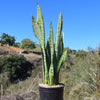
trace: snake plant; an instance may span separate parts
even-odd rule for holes
[[[43,84],[54,85],[55,85],[59,83],[59,73],[60,69],[66,58],[67,50],[64,51],[64,31],[62,34],[62,28],[63,22],[62,18],[62,14],[61,12],[58,20],[57,31],[55,42],[54,44],[53,30],[52,23],[50,25],[49,35],[48,40],[46,45],[45,40],[45,31],[43,18],[41,10],[39,4],[37,4],[37,20],[35,20],[35,19],[32,15],[32,21],[33,31],[36,37],[39,41],[41,49],[42,55],[42,59],[43,75]]]

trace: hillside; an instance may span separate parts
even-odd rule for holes
[[[24,53],[25,50],[23,49],[13,47],[4,45],[5,46],[0,46],[0,51],[4,52],[2,53],[8,52],[8,56],[9,54],[12,55],[24,55],[24,56],[27,60],[28,61],[31,63],[33,68],[31,77],[30,77],[23,81],[21,81],[17,84],[12,84],[12,86],[9,82],[9,87],[6,89],[5,94],[6,95],[1,95],[1,98],[4,100],[12,100],[16,98],[20,98],[21,95],[21,97],[25,98],[25,100],[30,100],[28,99],[32,100],[30,99],[33,98],[33,100],[37,100],[37,98],[38,94],[35,92],[33,92],[36,90],[37,92],[37,86],[39,79],[40,78],[37,78],[39,74],[39,71],[41,75],[41,69],[42,71],[41,66],[42,64],[41,63],[42,59],[41,61],[41,55],[36,53]],[[1,82],[3,77],[4,81],[5,83],[5,77],[6,77],[5,73],[3,74],[4,73],[0,74],[1,80],[0,80]],[[34,87],[36,87],[36,89],[34,90]],[[2,89],[2,85],[0,88]],[[15,95],[14,97],[11,95]],[[38,50],[38,48],[35,49]],[[22,52],[21,54],[19,53]],[[20,96],[18,95],[20,94]],[[35,83],[37,84],[34,84]],[[32,86],[33,85],[35,86]],[[4,90],[4,87],[3,88]]]
[[[90,52],[86,52],[80,51],[82,52],[77,52],[74,54],[70,52],[69,52],[67,56],[66,61],[62,67],[60,71],[60,82],[65,84],[64,95],[64,100],[83,100],[87,98],[88,98],[87,100],[95,99],[96,100],[99,98],[100,98],[100,62],[100,53],[98,52],[88,51]],[[20,81],[16,84],[10,84],[6,89],[3,96],[2,95],[3,100],[14,100],[10,98],[20,98],[20,96],[26,100],[39,100],[39,94],[38,87],[38,83],[41,83],[42,81],[42,64],[41,55],[34,53],[31,53],[27,54],[23,54],[27,60],[28,61],[33,64],[33,68],[31,76],[26,79],[22,81]],[[0,49],[4,50],[8,50],[10,51],[17,52],[14,50],[21,50],[17,48],[13,49],[12,48],[14,47],[3,46],[5,47],[0,48]],[[9,98],[11,99],[8,99]]]
[[[17,55],[22,54],[23,55],[28,59],[33,59],[31,58],[35,59],[33,58],[37,59],[35,58],[41,58],[41,55],[38,55],[35,51],[38,51],[39,49],[39,47],[37,47],[35,48],[34,53],[25,53],[23,52],[27,52],[27,51],[23,49],[10,46],[2,45],[4,46],[0,46],[1,51],[0,49],[1,53],[2,52],[6,51],[4,52],[8,52],[8,54],[12,54]]]
[[[18,48],[17,48],[10,46],[2,45],[4,46],[0,46],[0,50],[1,49],[8,52],[8,53],[13,54],[17,54],[19,52],[23,52],[25,50]]]

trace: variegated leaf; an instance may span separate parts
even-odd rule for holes
[[[62,15],[61,12],[58,20],[57,31],[55,43],[55,48],[56,58],[58,58],[58,53],[60,42],[60,37],[62,29]]]
[[[40,7],[38,3],[37,5],[37,23],[38,23],[41,30],[41,33],[43,37],[42,37],[45,44],[45,37],[44,24],[42,13]]]
[[[58,63],[57,69],[57,73],[59,73],[60,69],[66,58],[67,52],[67,48],[63,53]]]

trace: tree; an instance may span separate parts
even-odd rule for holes
[[[15,38],[16,37],[12,36],[7,35],[9,34],[3,33],[1,37],[0,35],[1,41],[0,39],[0,43],[12,46],[13,45],[15,44]]]
[[[3,33],[2,36],[0,36],[1,39],[3,39],[9,36],[7,35],[9,34]]]
[[[19,42],[17,42],[12,46],[19,48],[21,45]]]
[[[35,48],[35,46],[34,42],[29,39],[24,39],[20,42],[22,43],[21,48],[26,49],[31,49]]]

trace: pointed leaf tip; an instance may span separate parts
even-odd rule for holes
[[[50,22],[50,25],[52,25],[52,22]]]
[[[62,16],[62,12],[60,12],[60,16]]]
[[[40,8],[40,7],[38,3],[37,4],[37,8],[41,9]]]

